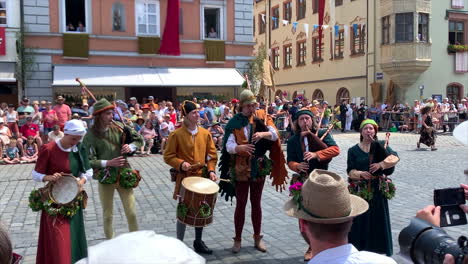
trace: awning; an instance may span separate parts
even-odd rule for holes
[[[154,68],[132,67],[110,67],[88,66],[54,66],[54,75],[53,86],[77,86],[76,78],[79,77],[82,82],[88,86],[125,86],[129,87],[136,86],[163,86],[167,87],[174,86],[240,86],[245,80],[236,69],[232,68]]]
[[[16,82],[15,73],[15,69],[16,63],[12,62],[1,62],[0,65],[0,82]]]

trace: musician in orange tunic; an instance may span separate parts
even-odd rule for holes
[[[338,156],[340,152],[340,150],[333,138],[328,132],[327,129],[321,129],[317,131],[319,125],[315,122],[313,113],[308,109],[302,109],[293,116],[293,126],[296,133],[288,140],[287,147],[287,157],[288,167],[297,173],[293,175],[293,182],[299,181],[303,182],[314,169],[328,169],[328,165],[332,158]],[[308,238],[305,234],[307,227],[303,225],[299,221],[299,228],[306,242],[309,244]],[[309,261],[312,257],[311,247],[309,247],[304,255],[304,260]]]
[[[184,101],[182,108],[182,113],[184,117],[182,126],[170,134],[164,153],[164,161],[178,171],[176,178],[174,194],[174,199],[177,199],[180,191],[183,178],[190,176],[202,176],[202,168],[206,166],[208,177],[215,182],[217,178],[215,171],[217,160],[217,152],[210,132],[203,128],[198,126],[198,121],[200,117],[197,106],[193,101]],[[205,244],[202,240],[203,227],[195,227],[196,236],[193,245],[196,253],[211,254],[212,252]],[[178,221],[177,222],[176,230],[178,239],[183,241],[186,227],[186,225]]]

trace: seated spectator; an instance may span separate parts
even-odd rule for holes
[[[138,132],[140,131],[143,126],[145,122],[145,120],[142,116],[138,116],[136,121],[134,125],[134,129]]]
[[[86,129],[87,127],[88,129],[87,122],[83,121],[81,117],[78,113],[75,113],[73,114],[71,119],[74,119],[79,120],[83,122],[83,125]]]
[[[221,149],[222,147],[222,142],[224,134],[224,131],[218,122],[214,122],[208,129],[208,130],[211,134],[215,145],[217,148],[217,149]]]
[[[6,157],[4,158],[4,162],[8,164],[15,164],[20,163],[20,159],[19,150],[17,146],[17,141],[15,138],[11,138],[13,139],[10,139],[10,143],[6,149]]]
[[[10,129],[6,126],[5,127],[4,118],[2,117],[0,117],[0,146],[5,146],[9,145],[10,141],[10,139],[12,136]],[[2,153],[1,151],[0,154]]]
[[[161,141],[161,152],[162,154],[164,150],[167,142],[167,140],[171,131],[169,129],[169,123],[173,124],[169,121],[170,122],[167,122],[166,121],[161,123],[159,133],[160,133]]]
[[[21,160],[28,163],[33,163],[37,161],[38,155],[38,146],[35,142],[34,137],[30,136],[29,136],[26,143],[23,147],[23,157],[21,157]]]
[[[76,31],[81,32],[86,32],[86,29],[84,25],[81,21],[78,22],[78,26],[76,30]]]
[[[68,23],[67,26],[66,31],[76,31],[76,30],[73,24],[72,23]]]
[[[143,136],[145,143],[141,148],[141,153],[144,155],[150,155],[154,142],[155,137],[156,139],[157,134],[155,130],[152,122],[148,120],[145,124],[140,130],[139,133]],[[145,147],[148,148],[146,152],[144,151]]]
[[[171,116],[167,114],[164,117],[163,123],[164,122],[168,124],[168,127],[169,133],[175,130],[175,127],[171,120]]]
[[[63,138],[64,134],[60,129],[60,127],[59,125],[55,125],[53,128],[53,130],[48,133],[48,138],[49,142],[54,141],[56,141],[62,138]]]
[[[42,146],[42,140],[40,136],[40,131],[39,126],[33,123],[32,122],[32,118],[33,117],[30,116],[26,117],[26,123],[20,128],[21,138],[18,138],[18,145],[21,149],[22,151],[22,145],[26,142],[28,137],[31,136],[33,137],[39,148]]]
[[[9,104],[8,106],[8,110],[5,114],[6,120],[8,127],[13,134],[14,136],[18,136],[19,132],[18,121],[18,114],[16,110],[15,112],[15,108],[13,104]]]
[[[227,124],[232,117],[233,116],[229,108],[230,107],[225,107],[222,114],[221,115],[220,119],[219,119],[222,124]]]

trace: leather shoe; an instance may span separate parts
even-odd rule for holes
[[[254,247],[258,250],[262,252],[266,252],[267,250],[265,245],[262,239],[264,237],[260,235],[256,236],[254,236]]]
[[[304,255],[304,261],[308,261],[312,259],[312,251],[310,245],[309,247],[305,254]]]
[[[234,238],[234,243],[232,248],[232,252],[235,253],[239,253],[241,248],[241,240],[237,239]]]
[[[203,241],[201,240],[195,240],[193,244],[193,245],[195,252],[202,254],[212,254],[213,251],[207,247]]]

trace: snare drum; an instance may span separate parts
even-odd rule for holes
[[[187,177],[182,181],[181,192],[180,191],[181,201],[178,207],[183,207],[185,210],[177,210],[185,212],[182,214],[178,213],[177,218],[179,221],[187,225],[195,227],[203,227],[212,223],[213,219],[213,213],[216,202],[219,186],[214,182],[208,179],[200,177]]]

